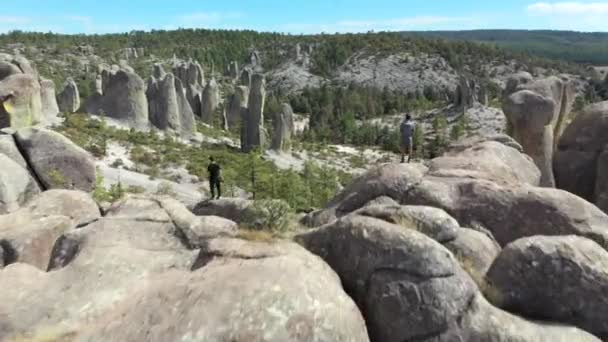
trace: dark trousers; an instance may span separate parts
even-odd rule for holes
[[[211,194],[211,199],[216,198],[216,189],[217,191],[217,198],[219,199],[221,196],[221,181],[217,179],[210,179],[209,182]]]

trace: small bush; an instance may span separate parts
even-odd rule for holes
[[[250,215],[245,221],[245,226],[250,229],[274,232],[281,233],[287,231],[289,227],[289,220],[291,212],[291,208],[285,201],[268,199],[270,200],[255,200]]]

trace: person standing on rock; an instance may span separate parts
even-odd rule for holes
[[[408,163],[410,162],[413,151],[413,137],[415,129],[415,124],[412,120],[411,115],[407,114],[402,122],[400,126],[401,140],[401,163],[405,163],[405,155],[408,154]]]
[[[219,164],[215,162],[214,157],[209,157],[210,163],[208,167],[209,181],[210,188],[211,194],[211,199],[220,199],[221,195],[221,182],[223,181],[221,175],[221,168]],[[216,195],[216,189],[217,191],[217,198]]]

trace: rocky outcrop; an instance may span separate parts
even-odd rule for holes
[[[208,81],[205,87],[202,94],[201,103],[202,108],[201,113],[201,118],[202,122],[207,124],[212,125],[214,121],[214,115],[220,104],[220,91],[219,86],[214,78],[213,78]]]
[[[603,338],[608,338],[608,324],[604,318],[608,313],[608,299],[605,294],[608,289],[608,252],[593,241],[578,236],[554,237],[538,236],[519,240],[507,246],[496,260],[488,274],[488,278],[501,294],[501,306],[511,311],[530,317],[575,325]]]
[[[555,187],[555,182],[553,170],[553,155],[555,147],[568,119],[576,96],[576,90],[573,83],[568,80],[554,77],[532,81],[525,77],[518,76],[508,82],[503,109],[509,121],[514,137],[523,147],[525,152],[532,157],[541,171],[541,185],[547,187]]]
[[[479,84],[477,80],[463,76],[460,76],[459,84],[456,89],[455,94],[454,104],[459,107],[465,110],[474,107],[475,104],[479,103],[483,105],[487,105],[488,100],[487,95],[481,84]]]
[[[203,268],[192,273],[174,271],[158,277],[127,300],[119,304],[118,310],[82,335],[82,339],[97,339],[136,340],[145,335],[151,341],[179,340],[187,336],[197,336],[199,340],[212,341],[247,340],[306,341],[312,340],[365,342],[369,340],[362,317],[352,300],[345,295],[339,285],[339,279],[328,266],[296,245],[284,243],[274,245],[249,243],[238,240],[215,239],[200,252],[199,259],[207,260]],[[177,303],[174,313],[162,314],[165,303]],[[120,324],[115,323],[117,317],[123,317]]]
[[[5,264],[20,263],[26,263],[46,272],[48,268],[55,242],[63,234],[81,225],[89,223],[99,218],[100,214],[96,204],[87,194],[75,191],[53,190],[42,194],[34,198],[25,206],[17,211],[0,217],[0,243],[5,251],[10,252],[10,257],[6,260]]]
[[[29,165],[45,189],[52,189],[59,188],[89,191],[93,190],[95,184],[96,172],[94,160],[90,154],[59,133],[43,129],[26,128],[18,131],[15,136],[18,145]]]
[[[260,74],[255,74],[252,79],[252,85],[249,96],[248,109],[246,115],[242,120],[241,141],[241,147],[244,152],[249,152],[257,148],[264,148],[266,143],[265,131],[263,126],[264,122],[264,117],[263,117],[266,93],[264,76]]]
[[[40,85],[36,77],[28,74],[14,74],[0,81],[0,102],[3,104],[0,107],[0,127],[22,128],[38,124],[42,122],[42,113],[41,90]]]
[[[148,100],[150,120],[152,125],[161,130],[174,132],[182,137],[187,138],[192,136],[195,130],[194,119],[194,115],[187,100],[180,80],[175,78],[171,73],[167,74],[160,70],[156,70],[155,75],[163,75],[158,79],[153,76],[149,79],[146,94]]]
[[[291,148],[291,138],[294,133],[294,128],[293,111],[290,105],[285,102],[282,106],[281,111],[275,114],[273,121],[274,128],[273,133],[271,144],[271,149],[278,151],[288,152]]]
[[[185,93],[193,113],[197,116],[201,117],[202,105],[202,98],[203,88],[205,84],[205,78],[202,66],[197,62],[190,60],[186,62],[180,61],[174,62],[173,69],[173,73],[176,78],[180,80],[185,90]]]
[[[600,102],[586,107],[572,122],[566,129],[559,142],[554,159],[554,167],[557,187],[578,195],[594,203],[604,211],[608,213],[608,183],[606,179],[606,145],[608,141],[605,132],[608,127],[608,102]]]
[[[74,113],[79,110],[80,106],[80,96],[77,84],[76,84],[72,78],[68,78],[64,84],[63,89],[58,95],[57,100],[59,107],[60,111],[64,113]]]
[[[420,205],[436,207],[444,210],[458,221],[461,226],[490,231],[502,246],[523,237],[538,235],[578,235],[587,237],[608,248],[608,232],[605,228],[608,223],[608,216],[592,204],[570,193],[560,190],[537,187],[530,183],[526,184],[523,180],[533,180],[527,168],[516,164],[533,164],[522,154],[515,153],[511,147],[493,141],[477,143],[459,152],[454,151],[455,162],[446,164],[446,169],[434,170],[432,160],[429,168],[414,164],[407,165],[393,164],[384,165],[373,169],[356,180],[333,199],[325,209],[308,215],[303,222],[313,226],[323,225],[363,207],[369,202],[381,196],[388,196],[403,205]],[[500,154],[511,168],[483,169],[474,162],[469,164],[471,150],[482,152],[476,157],[482,160],[484,155],[489,158]],[[493,149],[485,150],[479,147],[487,143],[496,144]]]
[[[378,219],[359,216],[347,216],[328,227],[297,237],[305,247],[325,260],[340,276],[345,288],[361,309],[366,318],[371,341],[395,341],[418,340],[424,336],[429,339],[444,332],[450,325],[454,325],[475,294],[476,287],[472,280],[461,270],[453,256],[438,243],[413,229],[405,229]],[[416,300],[423,297],[424,301]]]
[[[58,118],[57,116],[60,111],[57,103],[55,87],[53,80],[44,79],[40,79],[41,95],[42,121],[45,125],[52,125],[58,123]]]
[[[103,93],[95,95],[88,99],[85,105],[86,111],[93,114],[104,115],[122,122],[128,126],[135,129],[144,130],[149,129],[148,112],[148,105],[145,92],[145,85],[143,80],[135,73],[123,68],[112,68],[114,70],[102,69],[102,83]]]
[[[600,341],[591,335],[577,329],[530,322],[500,310],[488,303],[456,259],[447,249],[429,237],[417,231],[415,225],[395,225],[379,219],[351,214],[334,223],[296,237],[297,241],[314,253],[322,257],[339,275],[347,292],[352,296],[366,318],[371,341],[377,341],[565,341],[571,340]]]
[[[313,340],[369,342],[364,320],[358,308],[342,289],[339,277],[321,260],[297,245],[287,242],[262,243],[215,236],[209,232],[218,227],[208,226],[208,233],[200,232],[209,237],[196,251],[189,250],[180,238],[180,226],[190,225],[186,208],[175,202],[161,198],[129,197],[112,206],[106,216],[78,229],[69,229],[57,239],[49,259],[49,273],[44,273],[27,264],[10,262],[0,273],[3,289],[0,293],[0,312],[3,318],[0,333],[3,339],[11,340],[19,336],[50,336],[45,327],[56,327],[52,333],[53,338],[77,340],[138,340],[161,341],[191,339],[208,341],[245,340],[309,341]],[[162,309],[168,305],[173,308],[170,312]],[[57,301],[66,304],[58,307]]]
[[[245,86],[239,86],[235,88],[235,92],[229,97],[227,104],[226,116],[228,128],[240,127],[241,123],[241,119],[246,115],[249,93],[249,88]]]

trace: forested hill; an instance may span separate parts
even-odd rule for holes
[[[492,44],[513,51],[555,59],[559,59],[572,62],[599,65],[608,65],[608,33],[597,32],[593,33],[566,31],[534,30],[473,30],[471,31],[434,31],[402,32],[407,36],[442,38],[452,40],[473,41]]]
[[[327,74],[343,63],[355,52],[364,49],[372,54],[393,53],[404,51],[428,53],[442,55],[455,69],[465,65],[476,71],[478,64],[490,60],[501,60],[516,59],[524,64],[556,68],[567,71],[568,67],[561,62],[563,56],[557,54],[550,60],[519,52],[513,53],[497,47],[466,41],[451,41],[434,37],[422,37],[418,35],[442,35],[438,32],[414,33],[409,38],[398,32],[390,33],[386,32],[357,34],[288,35],[277,33],[260,33],[251,31],[190,29],[180,29],[175,31],[154,30],[147,32],[140,31],[118,34],[92,35],[68,35],[49,33],[35,33],[16,31],[0,35],[0,47],[9,47],[16,43],[20,43],[30,47],[38,47],[53,55],[59,56],[71,52],[78,46],[90,46],[95,48],[95,53],[108,61],[118,50],[129,47],[145,48],[147,52],[166,59],[172,55],[192,57],[206,65],[213,65],[220,70],[231,61],[245,62],[253,48],[264,54],[263,62],[268,69],[272,69],[290,57],[290,51],[296,43],[306,46],[314,46],[314,73]],[[446,32],[446,38],[457,38],[456,33],[452,37]],[[608,50],[604,55],[608,56]]]

